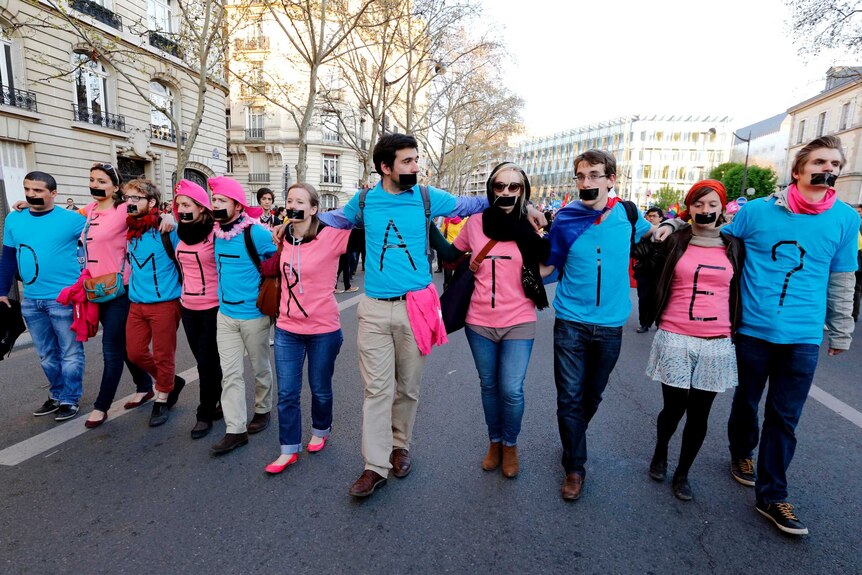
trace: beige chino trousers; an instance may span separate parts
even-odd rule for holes
[[[418,405],[420,385],[425,358],[419,352],[409,320],[405,301],[389,302],[377,300],[364,296],[358,306],[358,341],[360,373],[364,386],[363,421],[362,426],[362,453],[365,460],[365,468],[386,477],[391,466],[389,459],[393,448],[409,449]]]
[[[245,382],[243,376],[244,368],[243,355],[247,350],[255,378],[255,413],[262,414],[271,412],[273,403],[273,376],[270,361],[269,335],[271,320],[267,317],[244,320],[234,319],[219,312],[217,316],[217,342],[223,375],[221,401],[227,433],[235,434],[247,431],[247,410]]]

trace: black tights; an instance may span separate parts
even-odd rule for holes
[[[711,407],[717,393],[713,392],[694,389],[687,390],[662,384],[662,391],[664,402],[664,407],[658,416],[657,425],[657,441],[654,458],[656,460],[667,459],[668,445],[683,415],[687,413],[686,422],[683,432],[679,463],[675,472],[675,476],[686,476],[700,449],[707,433],[708,418]]]

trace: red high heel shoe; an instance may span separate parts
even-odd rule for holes
[[[266,472],[273,475],[279,474],[284,471],[286,467],[296,462],[298,458],[295,452],[284,464],[280,464],[272,463],[266,466],[265,469]]]

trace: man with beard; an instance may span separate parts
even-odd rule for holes
[[[218,281],[219,309],[217,316],[217,345],[223,374],[221,400],[226,428],[225,436],[211,447],[214,455],[222,455],[248,443],[248,435],[263,431],[269,424],[273,400],[272,396],[273,376],[270,361],[269,335],[271,320],[256,307],[260,281],[259,264],[277,251],[270,232],[264,227],[255,223],[261,214],[261,209],[250,207],[241,184],[224,176],[209,179],[208,184],[212,193],[213,216],[216,222],[214,229],[214,250]],[[255,412],[251,421],[247,422],[246,391],[243,376],[243,352],[248,353],[255,379]]]
[[[651,231],[652,227],[631,203],[610,196],[616,180],[616,160],[611,154],[600,150],[589,150],[575,157],[574,166],[580,200],[569,204],[558,212],[550,231],[551,253],[548,264],[561,270],[562,275],[553,304],[556,314],[554,329],[554,364],[557,393],[557,418],[563,450],[562,462],[565,474],[561,490],[562,499],[575,500],[581,496],[585,475],[587,428],[601,401],[603,392],[620,353],[623,326],[629,317],[631,307],[628,269],[632,242]]]
[[[155,380],[156,395],[149,423],[152,428],[164,424],[168,418],[168,411],[176,402],[185,382],[175,374],[176,335],[180,320],[180,301],[181,289],[178,270],[172,256],[178,242],[177,231],[162,235],[159,231],[161,216],[158,208],[161,195],[152,181],[138,178],[129,182],[122,187],[127,204],[128,244],[127,251],[131,272],[129,286],[130,307],[126,327],[126,346],[130,361],[151,375]]]
[[[200,386],[200,401],[197,411],[197,421],[191,432],[191,439],[198,439],[208,435],[213,425],[213,420],[222,417],[218,405],[220,400],[222,374],[216,338],[216,326],[219,304],[217,287],[218,283],[214,252],[214,223],[209,196],[203,188],[193,182],[183,179],[175,187],[173,204],[178,223],[177,231],[180,241],[176,251],[176,258],[182,273],[181,313],[183,326],[192,352],[196,360]]]
[[[84,228],[85,218],[76,212],[55,209],[56,181],[50,174],[36,171],[28,173],[24,179],[24,189],[28,210],[10,213],[5,220],[2,259],[0,259],[0,295],[0,305],[11,306],[7,297],[16,274],[20,275],[24,285],[21,311],[49,383],[49,399],[34,412],[34,416],[44,416],[56,412],[55,421],[63,421],[76,416],[82,392],[82,382],[84,370],[84,349],[72,330],[73,307],[56,302],[61,290],[77,281],[80,270],[77,261],[77,240]]]

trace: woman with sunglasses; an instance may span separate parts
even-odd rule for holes
[[[91,167],[89,179],[89,190],[94,201],[83,209],[87,220],[82,239],[86,255],[85,267],[93,277],[122,272],[124,285],[128,286],[131,269],[125,264],[127,240],[127,206],[120,191],[121,178],[115,167],[109,164],[97,163]],[[99,318],[103,331],[102,341],[103,369],[99,392],[92,411],[84,425],[89,428],[95,428],[107,421],[107,413],[114,399],[123,370],[123,362],[128,367],[136,387],[136,394],[123,406],[127,409],[136,408],[154,397],[151,378],[147,373],[129,361],[126,351],[126,321],[130,305],[127,286],[124,295],[99,304]]]
[[[657,419],[657,440],[649,471],[650,478],[661,482],[666,478],[669,442],[682,418],[686,416],[679,459],[672,481],[672,491],[678,499],[686,501],[693,499],[688,473],[706,436],[709,415],[713,401],[718,393],[737,385],[737,364],[732,338],[739,324],[742,309],[739,305],[739,282],[745,254],[742,240],[719,233],[727,203],[725,187],[719,181],[705,180],[695,184],[685,197],[685,211],[679,215],[683,221],[691,220],[691,225],[679,230],[662,243],[657,258],[660,275],[656,287],[658,330],[653,341],[646,372],[651,379],[660,382],[664,406]]]
[[[506,162],[494,167],[486,185],[489,207],[480,214],[471,216],[453,243],[456,253],[443,253],[444,261],[470,251],[474,260],[480,252],[486,252],[475,273],[475,287],[466,318],[466,335],[480,379],[482,403],[490,442],[489,448],[482,461],[482,468],[488,472],[501,466],[504,477],[513,478],[520,472],[517,444],[525,405],[523,386],[535,336],[536,310],[548,307],[548,302],[539,273],[539,263],[547,258],[550,247],[548,241],[539,236],[527,219],[527,205],[530,195],[530,183],[524,171],[514,163]],[[532,286],[527,294],[524,285]]]

